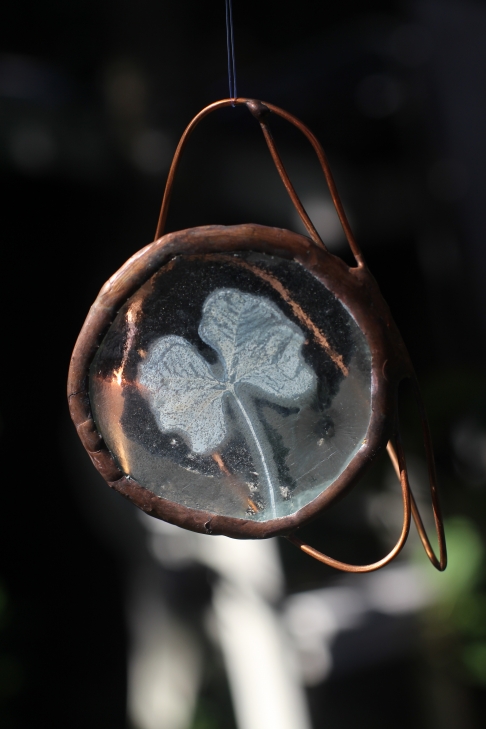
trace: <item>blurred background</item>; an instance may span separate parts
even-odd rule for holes
[[[0,727],[29,729],[43,719],[53,729],[173,729],[230,729],[243,726],[233,677],[228,674],[228,648],[216,627],[225,568],[192,545],[181,554],[175,534],[144,523],[130,506],[102,484],[78,445],[64,399],[69,356],[85,316],[101,285],[132,253],[152,241],[168,166],[181,132],[200,107],[227,95],[224,2],[204,1],[18,0],[4,8],[0,32],[0,144],[4,314],[0,406],[3,483],[0,516]],[[294,657],[297,693],[312,729],[376,728],[473,729],[484,726],[486,707],[486,385],[484,374],[486,347],[486,133],[486,4],[469,0],[387,0],[281,3],[274,0],[233,0],[238,92],[282,106],[307,123],[323,143],[354,230],[415,362],[431,422],[449,543],[450,568],[440,576],[428,564],[414,532],[398,562],[371,576],[344,576],[310,560],[284,540],[273,541],[267,564],[270,589],[263,596]],[[193,136],[178,174],[167,230],[210,224],[258,223],[301,230],[254,119],[243,109],[228,109],[208,118]],[[362,563],[380,558],[394,544],[402,522],[399,489],[385,460],[345,500],[303,531],[303,537],[339,559]],[[273,131],[301,198],[331,251],[350,260],[316,161],[296,131],[275,120]],[[186,684],[185,711],[139,701],[147,682],[137,668],[138,646],[157,643],[171,682],[178,664]],[[413,484],[425,511],[428,507],[424,460],[416,413],[404,394],[401,413]]]

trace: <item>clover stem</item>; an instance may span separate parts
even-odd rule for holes
[[[232,388],[232,393],[240,409],[252,435],[258,451],[267,482],[272,516],[277,518],[274,490],[269,471],[264,454],[251,421],[243,405],[233,389]]]

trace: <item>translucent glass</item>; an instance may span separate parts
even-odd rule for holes
[[[349,312],[322,283],[299,264],[261,253],[179,256],[158,271],[119,311],[93,362],[90,375],[90,392],[95,423],[122,471],[149,490],[173,502],[227,516],[262,521],[294,513],[317,497],[340,475],[363,444],[371,414],[371,358],[366,339]]]

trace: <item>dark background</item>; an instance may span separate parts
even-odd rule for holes
[[[51,728],[124,727],[125,663],[126,640],[122,600],[123,562],[81,509],[65,397],[65,382],[70,352],[87,311],[103,283],[130,255],[153,239],[166,172],[179,135],[199,108],[227,94],[224,2],[193,1],[19,0],[3,9],[0,31],[0,176],[2,211],[3,370],[0,405],[3,476],[0,521],[0,726],[21,729],[45,721]],[[486,190],[486,5],[472,1],[370,2],[301,0],[289,5],[272,0],[234,0],[238,94],[267,100],[289,110],[309,125],[323,143],[359,242],[397,321],[417,369],[431,417],[446,516],[462,520],[484,544],[486,465],[485,393],[486,265],[484,198]],[[405,656],[356,668],[310,692],[316,727],[480,727],[486,706],[486,606],[480,568],[466,599],[414,628],[417,646]],[[251,222],[295,228],[296,222],[255,122],[244,109],[228,109],[210,117],[194,135],[178,176],[167,230],[199,225]],[[362,518],[357,500],[328,522],[326,550],[357,562],[376,558],[385,549],[370,521]],[[316,162],[296,133],[277,121],[273,130],[304,203],[326,193]],[[232,724],[226,685],[216,666],[208,678],[204,699],[211,708],[195,728],[222,729]],[[282,545],[289,592],[330,583],[335,576]],[[330,249],[347,257],[340,234],[331,234]],[[460,698],[441,714],[452,691]],[[409,425],[411,449],[418,441]]]

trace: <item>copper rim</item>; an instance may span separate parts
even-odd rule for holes
[[[122,493],[145,511],[157,517],[195,531],[244,538],[260,538],[289,533],[314,517],[351,487],[390,438],[394,393],[398,382],[412,373],[407,353],[376,283],[364,267],[349,268],[338,257],[318,248],[303,236],[285,230],[252,225],[230,226],[209,226],[168,234],[135,254],[105,285],[90,310],[73,352],[68,381],[68,395],[71,414],[81,439],[95,466],[111,486]],[[121,472],[96,429],[91,412],[88,381],[89,368],[98,347],[122,304],[157,270],[176,255],[226,254],[244,250],[258,251],[296,260],[322,282],[350,312],[367,339],[372,357],[372,414],[365,443],[338,479],[313,501],[291,516],[260,522],[221,516],[184,507],[157,496]]]

